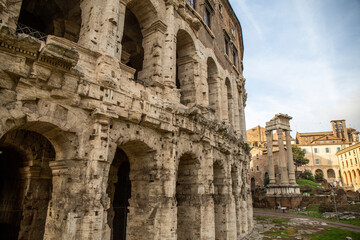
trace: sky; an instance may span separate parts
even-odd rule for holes
[[[244,74],[248,96],[245,111],[247,129],[260,125],[264,127],[266,123],[278,113],[284,113],[294,117],[290,122],[293,137],[298,132],[331,131],[331,120],[345,119],[347,127],[351,127],[360,131],[360,0],[229,0],[242,26],[244,46]]]

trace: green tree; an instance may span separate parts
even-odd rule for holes
[[[323,172],[320,171],[315,173],[315,178],[316,182],[320,182],[324,181],[324,177]]]
[[[314,181],[314,177],[311,171],[309,170],[305,170],[303,174],[303,177],[304,179]]]
[[[299,147],[295,145],[292,145],[292,150],[293,154],[294,164],[296,166],[296,170],[297,172],[297,167],[308,164],[309,163],[309,159],[305,158],[305,151]]]

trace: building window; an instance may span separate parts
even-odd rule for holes
[[[327,159],[328,164],[331,164],[331,160],[329,159]]]
[[[206,24],[210,29],[211,27],[211,12],[210,10],[206,5],[205,10],[205,20]]]
[[[226,32],[225,32],[224,36],[225,42],[225,51],[226,55],[228,55],[229,57],[230,45],[229,47],[230,42],[230,38]]]
[[[340,151],[341,149],[341,147],[337,147],[337,151]]]
[[[252,166],[251,169],[252,173],[254,170]]]
[[[188,0],[188,4],[193,8],[195,7],[194,0]]]
[[[349,166],[348,163],[348,161],[346,161],[347,168]]]
[[[351,156],[351,152],[349,152],[349,156]]]
[[[220,13],[222,13],[222,4],[219,4],[218,8]]]
[[[357,166],[357,158],[355,158],[355,163]]]
[[[308,153],[307,152],[307,149],[303,149],[304,154]]]
[[[315,159],[315,164],[320,164],[320,159]]]
[[[316,148],[314,148],[314,153],[318,153],[318,149]]]
[[[325,141],[320,141],[321,144],[325,143],[323,142]]]
[[[325,149],[326,153],[330,153],[330,148],[327,148]]]
[[[333,141],[333,143],[336,143],[336,141]]]
[[[313,140],[315,140],[315,137],[313,137]]]
[[[237,65],[238,53],[236,49],[235,48],[234,46],[233,51],[233,63],[236,67]]]
[[[259,170],[259,166],[256,166],[257,170],[258,172]]]
[[[344,162],[342,162],[343,167],[344,169]]]

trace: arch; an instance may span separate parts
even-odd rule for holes
[[[226,221],[226,206],[225,202],[226,198],[225,196],[226,192],[225,177],[226,179],[225,173],[225,169],[220,165],[218,161],[216,161],[213,166],[213,174],[214,196],[214,205],[215,235],[215,239],[220,239],[223,237],[221,236],[226,236],[227,229],[226,228],[226,224],[224,224]]]
[[[344,175],[343,173],[345,182],[343,182],[347,185],[349,185],[349,182],[347,176],[347,174],[344,170]]]
[[[46,36],[30,34],[31,31],[25,30],[22,26],[24,25],[47,35],[53,35],[66,38],[71,41],[78,42],[81,25],[81,13],[80,2],[79,0],[71,1],[62,1],[50,0],[46,1],[36,0],[23,0],[18,21],[18,26],[17,31],[19,32],[28,34],[40,38],[38,39],[46,41]]]
[[[32,121],[24,123],[23,121],[19,121],[11,119],[6,120],[6,121],[10,127],[6,128],[0,129],[0,137],[5,136],[5,133],[14,130],[26,130],[30,131],[35,132],[45,137],[52,145],[57,153],[56,156],[56,160],[70,159],[75,157],[77,151],[78,141],[77,137],[75,133],[71,133],[62,129],[57,125],[53,122],[60,121],[57,119],[53,119],[49,118],[48,121]]]
[[[132,0],[125,6],[135,15],[137,19],[140,24],[142,30],[146,29],[159,19],[159,15],[157,10],[155,6],[155,4],[153,4],[151,0]]]
[[[352,178],[353,176],[353,181],[354,185],[358,185],[356,174],[355,170],[352,170],[352,176],[353,174]]]
[[[180,158],[177,173],[176,189],[177,211],[177,239],[181,240],[184,239],[198,239],[200,236],[200,232],[201,222],[199,216],[201,216],[200,201],[200,197],[197,193],[200,182],[199,178],[200,172],[200,163],[193,154],[189,153],[184,153]]]
[[[110,199],[111,205],[108,211],[108,224],[111,229],[112,239],[125,239],[131,236],[137,239],[141,239],[141,236],[154,236],[155,231],[153,222],[147,220],[147,216],[151,214],[155,206],[156,202],[152,201],[150,196],[161,194],[156,192],[156,186],[160,184],[156,177],[156,162],[154,161],[156,152],[143,142],[139,141],[129,141],[118,146],[111,164],[109,171],[107,193]],[[139,226],[142,226],[140,231]]]
[[[51,143],[42,135],[32,131],[15,129],[6,133],[0,140],[0,221],[2,225],[0,230],[0,234],[3,238],[10,239],[41,239],[44,237],[45,227],[49,202],[51,198],[52,180],[52,175],[49,163],[55,160],[55,150]]]
[[[215,61],[210,56],[207,60],[207,78],[208,92],[207,96],[208,100],[208,106],[212,108],[217,114],[219,110],[218,107],[218,80],[217,82],[218,74],[218,70]]]
[[[320,173],[324,174],[322,173],[324,172],[320,169],[316,169],[315,172],[315,174]]]
[[[349,178],[349,185],[353,185],[353,180],[351,174],[350,170],[349,172],[348,170],[347,174]]]
[[[128,8],[126,8],[125,15],[125,19],[123,35],[122,42],[121,41],[122,47],[122,51],[121,62],[137,71],[134,74],[134,79],[137,80],[139,72],[143,69],[144,54],[143,41],[143,37],[139,21],[133,12]]]
[[[177,34],[176,51],[176,86],[180,91],[180,103],[186,105],[191,103],[195,103],[195,87],[194,78],[195,62],[194,58],[195,52],[195,46],[193,41],[190,35],[184,30],[180,29]]]
[[[330,178],[336,178],[335,173],[336,172],[332,169],[328,169],[327,172],[327,177]]]
[[[358,169],[356,169],[357,175],[358,184],[360,185],[360,170]]]
[[[253,176],[251,179],[251,190],[254,191],[255,189],[256,184],[255,179]]]
[[[231,83],[229,78],[227,78],[225,79],[226,93],[227,104],[228,116],[228,120],[230,125],[234,124],[233,123],[233,99],[232,88]]]

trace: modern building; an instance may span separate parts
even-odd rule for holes
[[[240,239],[250,231],[253,225],[252,206],[248,169],[250,158],[247,147],[244,109],[247,96],[243,74],[243,38],[241,26],[228,0],[198,0],[194,1],[172,0],[76,0],[70,1],[44,0],[0,1],[0,220],[1,224],[0,235],[3,239],[82,239],[95,240],[126,239]]]
[[[332,184],[343,184],[344,182],[341,183],[341,175],[340,168],[336,154],[339,151],[347,147],[351,144],[359,140],[357,131],[351,128],[346,128],[345,120],[332,120],[331,123],[333,131],[325,132],[296,133],[296,139],[297,145],[305,151],[305,157],[309,159],[309,163],[298,168],[299,171],[310,170],[314,175],[318,172],[322,172],[325,179]]]
[[[336,153],[337,158],[339,163],[342,180],[343,184],[346,189],[350,189],[356,191],[360,189],[360,143],[357,143],[341,150]]]

